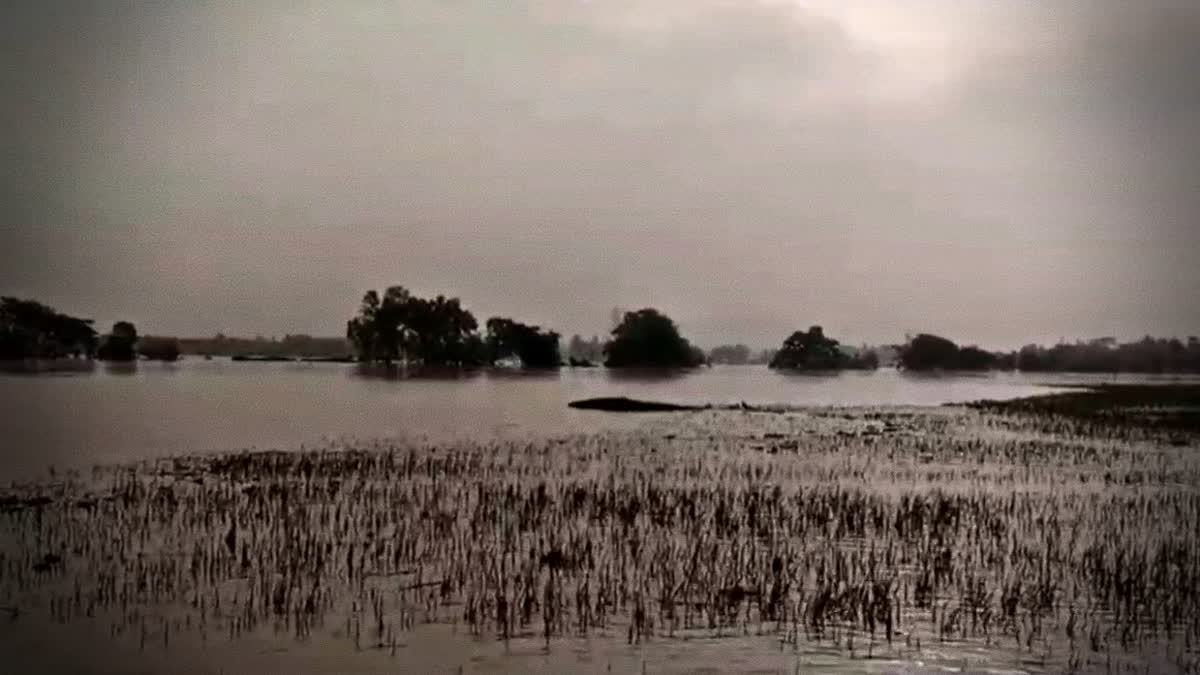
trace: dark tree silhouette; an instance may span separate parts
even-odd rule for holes
[[[301,334],[294,335],[288,334],[281,339],[257,337],[252,338],[230,337],[219,334],[213,337],[201,338],[177,338],[180,354],[193,354],[215,356],[262,356],[319,359],[348,359],[353,352],[353,347],[348,339],[341,337],[318,337]]]
[[[910,340],[908,344],[903,347],[900,354],[900,364],[904,369],[914,371],[922,371],[944,369],[955,369],[958,365],[958,346],[951,340],[931,334],[920,334]]]
[[[1200,341],[1194,336],[1188,337],[1186,343],[1176,338],[1155,338],[1147,336],[1137,342],[1119,343],[1115,338],[1109,337],[1071,344],[1061,343],[1049,348],[1033,345],[1024,346],[1013,358],[1021,371],[1044,371],[1169,373],[1174,372],[1200,372]]]
[[[995,354],[979,348],[975,346],[968,346],[960,349],[957,356],[957,368],[964,370],[987,370],[991,369],[997,365],[998,360]]]
[[[837,340],[826,336],[820,326],[813,326],[807,331],[796,331],[785,340],[781,348],[770,361],[769,366],[774,369],[795,370],[837,370],[850,368],[859,369],[874,369],[878,364],[873,351],[865,350],[859,355],[852,355],[843,350]]]
[[[137,328],[129,321],[118,321],[113,326],[111,331],[105,338],[99,349],[99,358],[111,361],[134,361],[137,357],[136,349],[138,340]]]
[[[537,326],[529,326],[508,318],[494,317],[487,321],[487,336],[485,340],[488,350],[488,362],[493,363],[500,359],[515,356],[520,359],[522,366],[526,368],[558,368],[561,364],[558,332],[544,331]]]
[[[680,335],[675,323],[667,316],[652,308],[647,308],[632,312],[627,312],[612,333],[613,338],[605,346],[606,366],[613,368],[638,367],[661,368],[689,368],[703,364],[705,360],[702,351],[694,347]]]
[[[141,357],[148,359],[172,362],[177,360],[181,354],[179,340],[173,337],[144,336],[138,339],[137,352]]]
[[[901,366],[910,370],[956,369],[963,370],[1018,370],[1026,372],[1079,372],[1102,373],[1132,372],[1145,373],[1200,373],[1200,340],[1193,336],[1185,342],[1174,338],[1155,338],[1148,336],[1136,342],[1120,343],[1112,337],[1058,344],[1048,348],[1032,344],[1024,346],[1016,352],[994,353],[972,346],[960,348],[951,341],[937,336],[923,334],[912,339],[901,351]]]
[[[769,366],[774,369],[832,370],[842,368],[850,359],[840,350],[838,341],[825,336],[820,326],[813,326],[807,331],[796,331],[785,340]]]
[[[900,349],[900,364],[903,369],[914,371],[945,370],[987,370],[996,367],[1000,362],[997,355],[974,346],[960,347],[950,340],[936,335],[920,334]]]
[[[50,307],[31,300],[3,297],[0,301],[0,359],[49,359],[69,356],[91,358],[96,352],[98,339],[91,320],[78,318],[63,314]]]
[[[361,361],[389,364],[399,359],[405,349],[415,347],[411,337],[402,330],[402,326],[412,312],[414,299],[404,287],[395,286],[387,288],[382,299],[376,290],[370,290],[365,294],[360,305],[359,314],[347,324],[347,338],[351,341]]]
[[[462,307],[458,299],[441,296],[428,300],[414,296],[401,286],[387,288],[382,299],[376,291],[370,291],[364,296],[358,315],[347,323],[347,338],[351,341],[361,360],[389,364],[398,360],[426,365],[474,366],[486,362],[486,347],[476,332],[478,325],[473,315]]]

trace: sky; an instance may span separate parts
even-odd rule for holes
[[[765,348],[814,323],[845,343],[888,343],[924,331],[995,349],[1093,336],[1200,335],[1200,4],[1190,0],[659,0],[482,0],[158,2],[42,0],[4,3],[0,21],[0,293],[38,299],[103,325],[125,318],[154,334],[341,334],[364,291],[400,283],[419,295],[458,295],[480,320],[499,314],[571,333],[604,334],[612,308],[658,307],[702,346],[738,341]]]

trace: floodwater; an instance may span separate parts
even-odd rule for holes
[[[916,377],[890,370],[818,376],[783,375],[761,367],[720,367],[669,377],[577,370],[535,375],[496,372],[445,378],[378,377],[344,364],[239,363],[197,360],[63,375],[0,375],[0,484],[43,478],[35,485],[0,492],[0,663],[24,673],[293,672],[765,672],[911,673],[1200,672],[1200,625],[1194,597],[1159,593],[1160,587],[1195,588],[1196,450],[1194,443],[1097,429],[1084,433],[962,409],[925,407],[944,403],[1017,397],[1108,377],[999,375]],[[568,409],[571,399],[614,395],[692,403],[784,404],[806,407],[785,415],[730,411],[627,415]],[[307,449],[365,452],[236,454],[147,462],[82,478],[45,478],[42,471],[247,448]],[[1129,576],[1120,596],[1108,580],[1134,555],[1161,576]],[[897,620],[896,640],[861,625],[866,616]],[[441,439],[437,444],[406,444],[411,436]]]
[[[12,491],[0,503],[0,663],[19,673],[419,672],[424,673],[931,673],[1200,672],[1200,624],[1195,595],[1162,590],[1196,588],[1197,449],[1129,433],[1047,431],[1046,422],[952,408],[899,407],[763,413],[725,410],[638,416],[638,429],[543,439],[337,446],[331,452],[249,453],[161,460]],[[1129,559],[1141,561],[1134,575],[1122,565]]]
[[[28,375],[0,374],[0,484],[43,475],[49,469],[80,468],[161,456],[241,449],[290,449],[349,438],[437,437],[524,434],[537,436],[637,424],[636,418],[567,408],[568,401],[595,396],[622,396],[687,403],[729,403],[813,405],[933,405],[982,399],[1015,398],[1051,390],[1039,385],[1113,378],[1008,374],[917,376],[890,370],[819,375],[781,374],[760,366],[719,366],[676,375],[616,373],[602,369],[567,369],[554,373],[528,374],[495,372],[440,378],[381,377],[349,364],[236,362],[192,358],[173,364],[99,365],[90,372]]]

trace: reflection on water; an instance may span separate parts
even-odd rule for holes
[[[995,374],[939,376],[915,376],[890,370],[810,375],[781,374],[762,367],[712,367],[689,372],[609,371],[600,368],[524,373],[517,371],[443,372],[392,370],[328,363],[236,363],[225,360],[188,359],[177,363],[106,364],[86,372],[45,375],[0,375],[0,435],[6,451],[0,456],[0,481],[42,473],[49,467],[87,467],[95,463],[172,454],[256,447],[292,447],[346,437],[429,436],[471,436],[518,433],[558,433],[637,423],[606,413],[568,409],[568,401],[595,396],[621,396],[695,404],[894,405],[932,405],[985,398],[1013,398],[1043,391],[1042,383],[1112,380],[1108,377]]]
[[[710,369],[661,369],[628,368],[617,370],[607,370],[599,371],[609,380],[615,382],[626,382],[631,383],[644,382],[648,383],[677,381],[690,376],[706,373]],[[740,368],[737,372],[744,374],[752,372],[748,369]]]
[[[475,378],[481,376],[483,370],[473,369],[439,368],[412,368],[397,364],[353,364],[352,369],[353,374],[359,377],[370,379],[397,380],[461,380]]]
[[[136,375],[139,371],[137,362],[103,362],[103,372],[108,375],[125,376]],[[175,371],[174,364],[157,364],[160,366],[156,370],[163,373],[169,373]]]

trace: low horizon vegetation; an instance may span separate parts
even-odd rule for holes
[[[491,317],[482,336],[474,316],[457,299],[440,296],[427,300],[413,296],[403,287],[393,286],[381,296],[373,290],[364,297],[358,314],[348,322],[346,337],[317,337],[301,334],[267,338],[233,338],[220,333],[211,338],[140,335],[130,321],[118,321],[107,335],[99,335],[91,320],[71,316],[36,301],[5,296],[0,301],[0,361],[83,359],[126,361],[141,359],[173,361],[184,355],[291,358],[415,364],[474,368],[514,359],[527,368],[604,365],[610,368],[690,368],[705,364],[764,365],[780,370],[813,370],[872,369],[889,364],[908,371],[990,371],[1117,373],[1200,373],[1200,338],[1154,338],[1121,343],[1112,336],[1045,347],[1031,343],[1013,351],[988,351],[972,345],[960,346],[946,337],[925,333],[906,337],[904,344],[849,347],[825,335],[820,326],[790,334],[779,348],[754,351],[745,344],[722,344],[706,352],[683,337],[672,319],[653,307],[623,314],[607,338],[572,336],[565,346],[559,333],[504,317]]]

